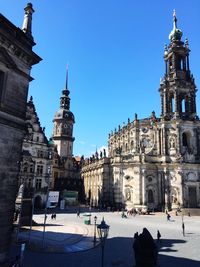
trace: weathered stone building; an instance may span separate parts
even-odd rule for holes
[[[79,198],[80,202],[83,198],[83,184],[80,175],[81,159],[73,156],[73,143],[75,139],[73,136],[73,128],[75,121],[74,114],[70,110],[70,100],[68,86],[68,73],[67,71],[66,85],[64,90],[62,90],[62,95],[60,98],[60,108],[55,114],[53,121],[54,123],[53,134],[52,138],[55,146],[53,161],[52,178],[52,188],[57,191],[61,192],[61,197],[64,190],[78,191]]]
[[[108,146],[109,156],[105,158],[94,157],[92,160],[86,161],[82,169],[82,175],[84,182],[87,197],[92,205],[96,205],[103,201],[106,205],[117,206],[124,206],[130,208],[144,205],[158,210],[171,209],[179,207],[200,208],[200,122],[196,112],[196,94],[197,90],[195,85],[194,78],[190,70],[189,59],[190,50],[188,40],[182,41],[182,31],[177,28],[177,21],[176,14],[174,14],[173,21],[173,29],[169,36],[170,41],[169,45],[165,47],[164,55],[165,67],[165,73],[160,83],[161,116],[156,118],[155,111],[151,113],[150,117],[143,119],[138,119],[136,113],[133,121],[128,120],[127,124],[117,129],[109,135]]]
[[[34,199],[34,208],[39,209],[45,206],[47,195],[48,190],[51,186],[51,174],[52,164],[53,148],[47,139],[45,135],[45,129],[41,127],[39,119],[33,102],[33,98],[31,97],[27,104],[26,118],[26,122],[27,132],[24,138],[22,148],[22,157],[19,180],[19,186],[23,192],[23,203],[21,213],[20,223],[27,222],[25,223],[30,223],[31,216],[32,212],[32,204]]]
[[[2,15],[0,15],[0,91],[0,147],[1,151],[0,170],[0,180],[1,182],[0,191],[0,265],[5,266],[11,237],[13,217],[15,204],[15,200],[18,187],[19,163],[21,159],[22,143],[25,132],[25,120],[27,96],[29,83],[32,79],[30,73],[32,65],[36,64],[42,59],[31,50],[35,44],[32,36],[31,27],[32,14],[34,11],[32,5],[29,3],[25,9],[25,15],[22,30],[14,25]]]

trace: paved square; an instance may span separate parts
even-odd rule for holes
[[[110,227],[109,236],[105,246],[105,258],[104,267],[113,266],[128,267],[132,267],[134,263],[134,255],[132,247],[133,237],[134,234],[137,230],[140,234],[145,226],[151,233],[154,239],[156,239],[157,230],[159,230],[161,234],[161,241],[159,245],[159,265],[165,267],[195,267],[200,266],[200,217],[192,217],[184,216],[183,218],[185,225],[185,238],[182,233],[182,216],[176,216],[172,214],[171,221],[167,221],[166,215],[161,213],[158,214],[129,216],[128,218],[121,218],[121,213],[103,212],[92,212],[92,225],[85,226],[83,213],[79,219],[75,213],[67,214],[69,213],[57,214],[57,219],[51,223],[54,224],[63,225],[63,234],[66,235],[65,227],[72,225],[79,225],[88,228],[88,235],[91,235],[89,240],[84,239],[77,241],[77,248],[81,243],[88,242],[92,243],[94,230],[94,216],[97,215],[97,224],[101,222],[102,216]],[[41,253],[26,251],[24,259],[24,266],[28,267],[37,266],[37,267],[44,266],[54,267],[58,266],[77,267],[88,267],[90,266],[101,267],[101,246],[96,246],[94,247],[90,246],[91,249],[70,253]],[[34,218],[39,224],[43,221],[43,215],[35,215]],[[50,215],[46,223],[51,224]],[[58,234],[60,240],[62,234],[60,229]],[[61,229],[62,225],[58,227]],[[75,242],[73,245],[76,246]]]

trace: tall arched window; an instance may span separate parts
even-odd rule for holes
[[[182,135],[182,145],[189,148],[190,144],[190,133],[188,132],[184,132]]]
[[[132,139],[131,144],[131,148],[135,147],[134,146],[134,141]]]
[[[170,102],[171,108],[171,112],[174,112],[175,111],[174,104],[175,106],[174,101],[174,97],[171,97],[171,104]]]
[[[148,191],[148,203],[154,203],[154,199],[153,192],[150,188]]]
[[[181,112],[184,113],[185,113],[185,109],[186,105],[185,99],[182,99],[181,104]]]

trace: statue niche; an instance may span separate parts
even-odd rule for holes
[[[131,201],[131,192],[130,188],[126,188],[125,193],[125,200],[127,201]]]

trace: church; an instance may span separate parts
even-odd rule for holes
[[[177,19],[175,11],[173,17],[173,28],[169,36],[169,44],[165,46],[164,53],[165,71],[159,87],[161,116],[157,117],[154,110],[148,118],[140,119],[139,120],[136,113],[133,121],[128,120],[126,125],[120,126],[109,134],[108,145],[108,156],[96,153],[93,157],[85,160],[81,174],[84,181],[86,197],[89,204],[95,206],[108,206],[118,208],[124,207],[128,209],[145,206],[149,209],[161,211],[166,209],[170,210],[180,208],[200,208],[200,122],[196,110],[196,89],[194,78],[190,69],[189,58],[190,51],[188,40],[182,41],[183,32],[177,26]]]

